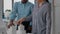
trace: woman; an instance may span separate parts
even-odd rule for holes
[[[49,0],[37,0],[36,5],[34,7],[34,11],[33,9],[32,15],[29,16],[25,18],[23,18],[17,21],[17,24],[20,24],[24,21],[31,21],[32,18],[32,33],[35,34],[50,34],[51,26],[51,6],[49,2],[47,1]]]

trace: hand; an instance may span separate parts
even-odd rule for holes
[[[26,20],[23,18],[22,18],[17,21],[17,25],[19,25],[24,21]]]
[[[29,25],[28,30],[32,30],[32,26],[31,28]]]
[[[6,27],[10,28],[13,24],[14,26],[13,22],[9,22],[11,23]]]

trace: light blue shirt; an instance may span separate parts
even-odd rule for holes
[[[15,2],[17,3],[14,3],[12,11],[10,15],[10,20],[14,20],[17,16],[17,20],[23,18],[24,18],[30,15],[32,11],[33,7],[33,4],[29,2],[28,2],[25,4],[24,4],[20,2]]]

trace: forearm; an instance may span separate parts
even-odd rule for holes
[[[27,17],[26,16],[25,21],[32,21],[32,15],[31,15]]]
[[[13,20],[10,20],[10,24],[12,22],[13,24]]]

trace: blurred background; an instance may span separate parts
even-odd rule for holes
[[[52,17],[52,25],[51,25],[52,27],[51,27],[52,29],[51,29],[51,34],[60,34],[60,0],[49,0],[50,3],[51,3],[51,8],[53,9],[51,11],[52,11],[51,16]],[[22,0],[0,0],[0,19],[3,18],[4,23],[8,23],[9,22],[9,15],[11,12],[12,11],[12,5],[13,5],[13,3],[17,2]],[[29,1],[34,4],[34,0],[29,0]],[[2,30],[1,30],[1,27],[0,27],[0,31],[3,31],[4,29],[3,27]],[[0,24],[3,22],[0,20]],[[4,33],[1,33],[1,34],[4,34]],[[1,17],[2,16],[2,17]],[[6,17],[7,17],[7,18]],[[1,26],[1,25],[0,26]],[[3,25],[2,25],[3,26]]]

